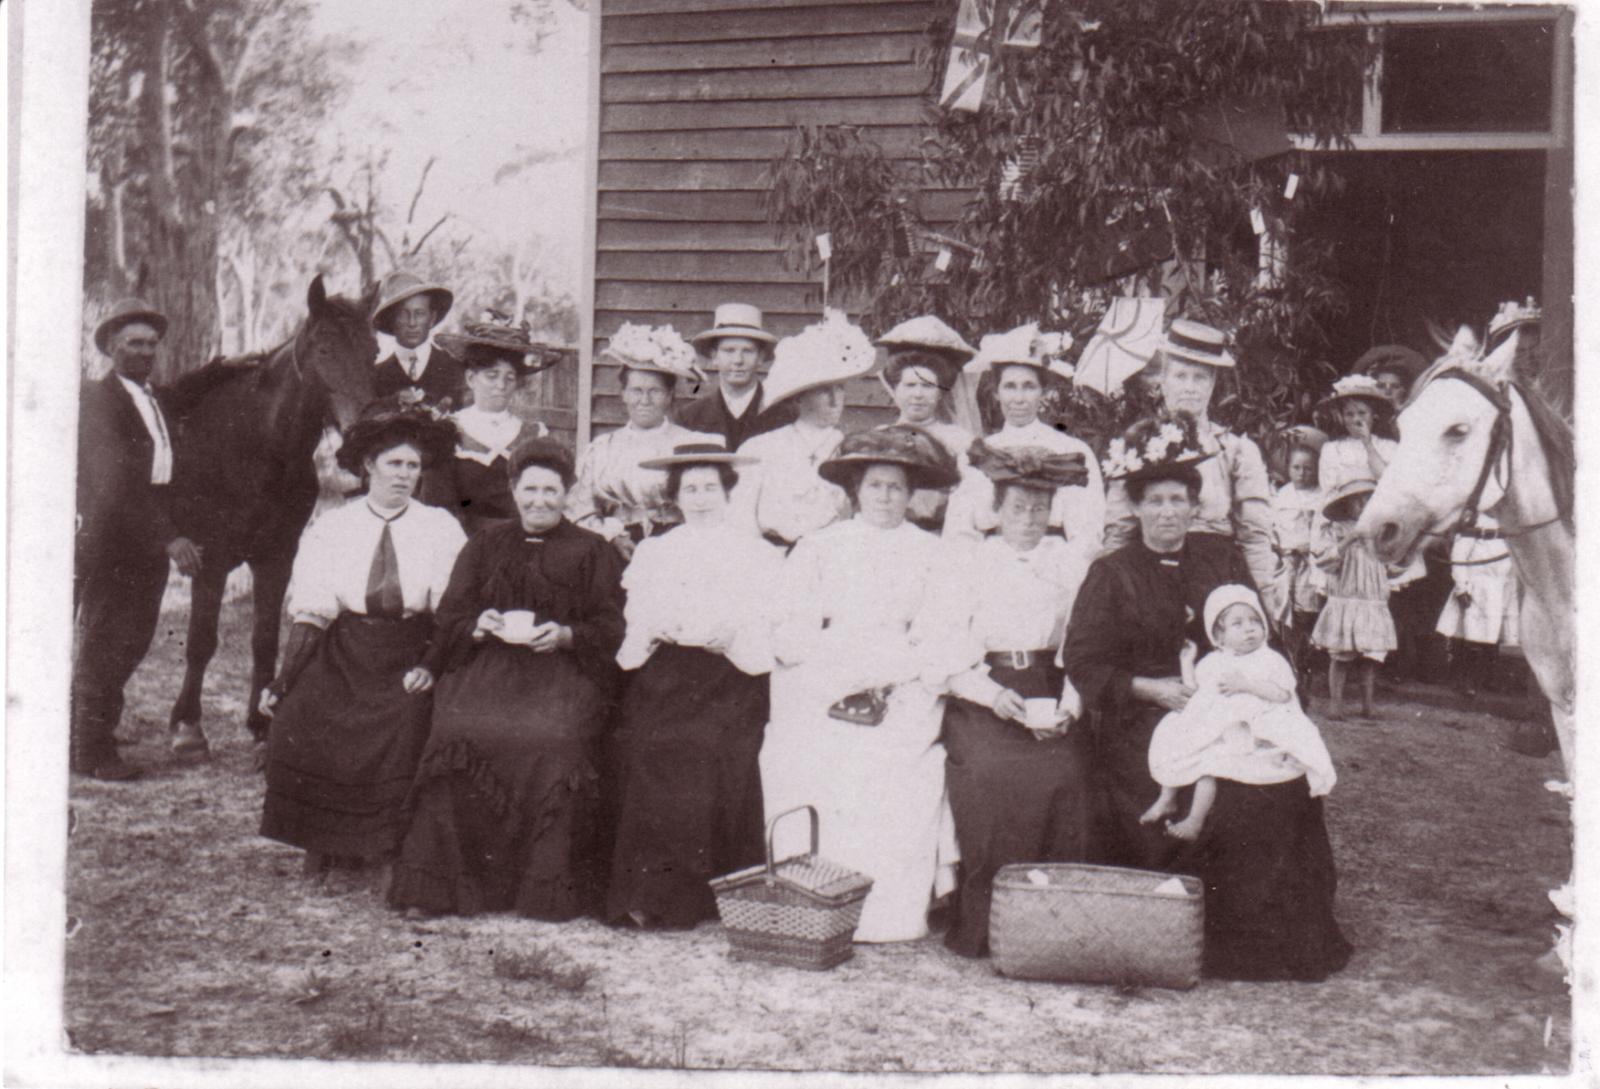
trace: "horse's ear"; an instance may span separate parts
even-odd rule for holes
[[[326,303],[327,297],[323,276],[319,273],[312,281],[308,290],[307,301],[308,307],[311,312],[315,312],[323,308]]]
[[[1499,346],[1482,361],[1478,368],[1485,379],[1497,382],[1506,381],[1514,376],[1513,366],[1520,337],[1521,329],[1514,329]]]
[[[1469,326],[1461,325],[1446,350],[1445,355],[1463,361],[1475,359],[1479,354],[1479,344],[1475,335]]]

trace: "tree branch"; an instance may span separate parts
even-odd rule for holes
[[[406,252],[406,256],[414,256],[418,254],[431,235],[451,217],[451,213],[445,213],[421,236],[415,244],[408,248]]]
[[[408,228],[413,221],[417,206],[422,196],[428,176],[438,157],[430,156],[422,169],[417,186],[409,206],[406,221]]]
[[[195,55],[203,72],[219,89],[227,87],[222,61],[207,31],[207,19],[193,7],[191,0],[177,0],[171,6],[175,12],[180,29]]]

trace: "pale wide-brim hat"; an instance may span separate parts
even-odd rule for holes
[[[168,320],[164,315],[140,299],[132,298],[119,301],[97,327],[93,337],[96,347],[103,353],[110,355],[110,342],[117,332],[130,324],[139,323],[148,325],[155,330],[158,337],[164,337],[168,327]]]
[[[739,337],[753,340],[770,348],[777,342],[777,337],[763,328],[763,315],[761,310],[753,305],[741,303],[724,303],[717,307],[714,314],[712,327],[695,335],[690,341],[696,350],[708,354],[713,350],[716,342],[725,337]]]
[[[393,335],[394,309],[407,300],[417,295],[426,294],[430,297],[435,314],[434,325],[438,324],[453,306],[454,295],[449,289],[441,285],[426,282],[410,272],[396,271],[389,274],[380,282],[379,299],[373,312],[373,326],[377,331]]]
[[[873,343],[889,352],[883,378],[891,388],[897,383],[907,358],[923,357],[927,360],[941,389],[951,389],[962,365],[974,356],[977,350],[967,343],[956,330],[935,315],[922,315],[899,323]]]
[[[1002,333],[988,334],[983,337],[976,353],[966,366],[968,372],[979,374],[988,369],[1013,365],[1032,367],[1043,374],[1051,374],[1069,382],[1074,377],[1075,368],[1061,356],[1071,346],[1072,338],[1068,333],[1041,333],[1037,322],[1031,322]]]
[[[1366,374],[1351,374],[1340,378],[1334,384],[1331,394],[1318,403],[1317,408],[1336,409],[1341,402],[1348,400],[1362,400],[1368,402],[1376,413],[1382,414],[1392,412],[1394,407],[1393,403],[1382,391],[1374,377]]]
[[[663,374],[674,379],[683,378],[696,384],[706,377],[698,366],[696,353],[672,325],[666,324],[654,327],[640,323],[624,323],[610,336],[599,357],[629,370]]]
[[[808,390],[871,375],[877,366],[877,354],[865,333],[850,321],[842,311],[829,309],[821,322],[806,327],[801,333],[781,339],[776,346],[773,365],[763,385],[766,407],[771,406]]]
[[[1236,362],[1228,350],[1229,339],[1226,333],[1206,324],[1188,319],[1176,318],[1170,322],[1159,345],[1160,352],[1166,357],[1218,368],[1233,368]]]
[[[1357,498],[1372,493],[1376,488],[1376,482],[1368,478],[1355,478],[1344,482],[1328,493],[1323,502],[1323,513],[1327,518],[1338,521],[1352,520],[1354,514],[1353,508]]]
[[[1215,646],[1216,641],[1214,630],[1218,619],[1224,611],[1235,605],[1242,604],[1252,608],[1265,625],[1266,614],[1255,591],[1241,584],[1234,583],[1218,586],[1209,593],[1204,604],[1203,615],[1206,635]]]
[[[675,445],[671,455],[643,460],[639,464],[642,469],[667,470],[677,467],[716,465],[736,466],[754,463],[760,459],[746,455],[740,455],[729,451],[725,445],[713,442],[697,442]]]

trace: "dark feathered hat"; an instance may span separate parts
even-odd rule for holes
[[[457,427],[450,419],[424,406],[398,407],[392,399],[385,399],[369,405],[355,423],[348,429],[336,455],[338,466],[355,475],[360,475],[367,458],[398,445],[407,444],[415,446],[425,466],[452,455],[459,438]]]
[[[819,475],[844,488],[858,470],[874,464],[892,464],[904,466],[911,488],[938,489],[952,487],[959,482],[959,471],[954,459],[938,440],[923,430],[912,425],[894,424],[847,435],[834,455],[818,467]]]

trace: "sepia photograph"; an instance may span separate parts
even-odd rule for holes
[[[1574,848],[1594,820],[1579,670],[1581,473],[1585,268],[1584,130],[1595,24],[1590,4],[1223,0],[21,0],[8,4],[7,1086],[628,1084],[887,1075],[1053,1083],[1144,1075],[1493,1078],[1493,1084],[1595,1084],[1594,882]]]

